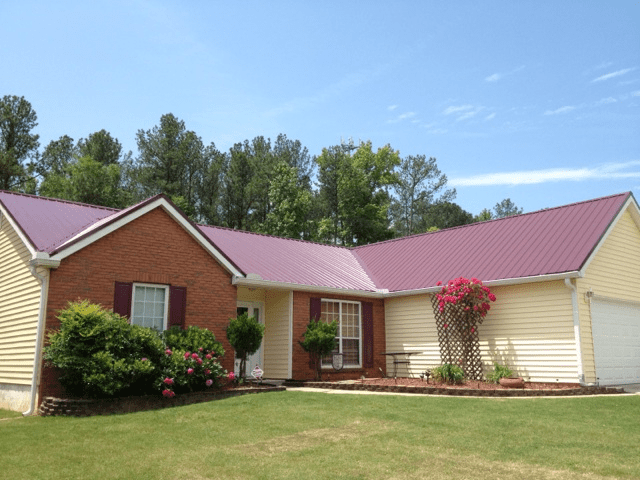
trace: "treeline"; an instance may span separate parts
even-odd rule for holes
[[[158,193],[167,195],[195,222],[294,238],[345,245],[360,245],[406,235],[461,225],[523,212],[507,199],[475,217],[453,202],[457,191],[447,188],[447,177],[438,168],[435,159],[420,155],[402,157],[388,145],[374,150],[370,141],[356,144],[352,141],[322,149],[321,155],[311,156],[301,142],[280,134],[274,141],[260,136],[234,145],[224,153],[213,144],[205,145],[200,137],[172,114],[162,115],[159,124],[148,130],[138,130],[136,137],[138,153],[124,152],[119,141],[104,129],[76,141],[65,135],[51,142],[40,151],[39,136],[32,132],[37,125],[37,114],[24,97],[4,96],[0,102],[0,188],[121,209]]]

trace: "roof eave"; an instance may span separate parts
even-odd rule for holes
[[[248,274],[248,277],[232,276],[232,284],[240,286],[244,286],[250,288],[271,288],[331,294],[338,295],[345,295],[372,298],[383,298],[386,293],[383,291],[372,291],[340,288],[323,286],[299,284],[295,283],[273,281],[258,279],[252,274]]]

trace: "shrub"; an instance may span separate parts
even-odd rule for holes
[[[461,383],[464,379],[464,373],[461,367],[451,364],[444,364],[431,370],[433,378],[438,381],[455,384]]]
[[[191,326],[184,330],[175,326],[170,329],[163,332],[162,336],[165,343],[168,348],[174,350],[178,350],[196,352],[200,349],[205,350],[212,355],[216,357],[220,357],[224,356],[224,349],[222,343],[216,340],[214,334],[207,329],[201,329],[196,326]]]
[[[245,312],[235,318],[230,320],[226,333],[227,338],[235,350],[235,356],[241,360],[239,372],[240,377],[246,377],[246,357],[256,352],[260,347],[264,333],[264,325],[260,324],[254,317],[249,317]]]
[[[160,376],[155,383],[156,388],[160,389],[164,396],[170,397],[180,393],[203,390],[207,388],[220,386],[219,379],[227,373],[218,362],[212,351],[199,347],[194,352],[180,349],[167,349],[165,353],[166,359]]]
[[[60,382],[70,394],[79,396],[100,397],[149,393],[164,361],[162,340],[157,332],[151,329],[129,324],[126,319],[85,300],[78,302],[70,302],[67,307],[59,312],[57,317],[61,323],[60,331],[48,334],[49,345],[44,349],[44,358],[50,364],[62,369]]]
[[[319,321],[310,320],[304,335],[304,340],[299,343],[304,350],[310,354],[313,363],[316,369],[316,379],[321,381],[321,362],[323,357],[333,352],[337,346],[337,338],[338,324],[336,320],[330,323]]]
[[[487,375],[487,380],[492,383],[498,384],[501,378],[508,378],[513,374],[512,370],[505,366],[500,365],[496,362],[494,362],[494,370]]]

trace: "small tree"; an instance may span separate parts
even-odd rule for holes
[[[240,359],[240,365],[239,374],[241,378],[246,376],[246,357],[256,352],[260,347],[264,333],[264,325],[260,324],[255,317],[248,317],[247,313],[243,313],[234,319],[231,319],[226,331],[227,339],[235,350],[236,357]]]
[[[316,380],[321,380],[321,363],[323,357],[333,352],[337,346],[337,338],[338,325],[337,320],[329,323],[311,320],[308,325],[304,335],[304,340],[299,343],[305,351],[309,353],[312,361],[316,369]]]

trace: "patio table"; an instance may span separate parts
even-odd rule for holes
[[[401,351],[399,352],[382,352],[381,355],[389,356],[393,356],[393,378],[397,378],[397,366],[400,364],[404,364],[409,365],[410,361],[409,356],[417,354],[421,352],[415,352]]]

